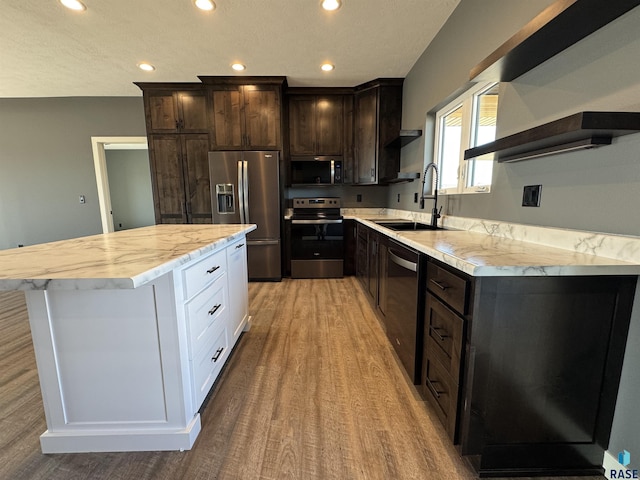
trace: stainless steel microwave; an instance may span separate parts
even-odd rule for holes
[[[343,182],[343,161],[342,156],[291,156],[291,185],[341,185]]]

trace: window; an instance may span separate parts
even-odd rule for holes
[[[495,139],[499,83],[477,85],[469,90],[436,113],[434,158],[439,170],[439,178],[438,193],[443,194],[489,192],[491,184],[493,163],[493,154],[466,161],[464,161],[464,150],[496,140]]]

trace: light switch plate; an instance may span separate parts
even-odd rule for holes
[[[542,185],[530,185],[528,186],[524,186],[523,193],[522,206],[529,207],[540,207],[541,191]]]

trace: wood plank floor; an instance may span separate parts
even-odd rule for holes
[[[244,334],[202,412],[203,429],[192,451],[43,455],[39,448],[39,436],[46,428],[24,298],[22,292],[0,292],[0,480],[84,480],[301,479],[305,480],[390,479],[457,479],[476,478],[459,458],[444,431],[408,381],[375,316],[353,277],[327,280],[285,280],[280,283],[250,283],[250,312],[254,319],[251,330]]]

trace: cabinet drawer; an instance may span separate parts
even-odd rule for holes
[[[444,367],[427,352],[426,367],[423,376],[423,395],[433,406],[435,411],[445,428],[450,438],[455,442],[455,440],[458,399],[458,386],[451,379]]]
[[[215,281],[214,284],[204,290],[186,305],[187,320],[190,342],[190,358],[194,358],[208,343],[220,328],[220,326],[225,324],[228,314],[227,276],[225,273]]]
[[[218,334],[218,335],[211,344],[210,348],[204,351],[203,354],[193,361],[193,370],[194,392],[196,404],[196,408],[199,408],[207,395],[217,376],[229,353],[229,347],[226,326]]]
[[[435,295],[441,299],[455,310],[461,314],[467,314],[468,304],[467,300],[468,296],[469,281],[466,279],[430,261],[427,267],[427,288]]]
[[[226,251],[222,250],[206,257],[189,267],[183,270],[183,278],[185,293],[185,299],[189,299],[208,284],[219,278],[222,274],[226,272]]]
[[[442,365],[457,385],[459,383],[459,379],[464,326],[464,320],[438,300],[436,297],[427,292],[425,331],[425,343],[426,348]]]

